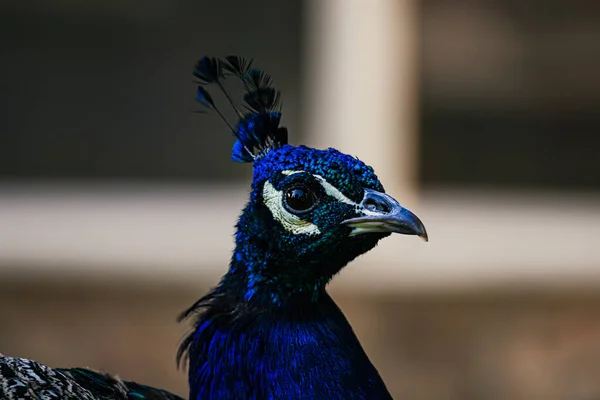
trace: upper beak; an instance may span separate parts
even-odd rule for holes
[[[374,232],[385,233],[396,233],[420,236],[424,241],[428,241],[428,236],[425,227],[418,217],[408,209],[404,208],[392,197],[386,194],[370,189],[365,189],[365,195],[360,205],[359,212],[363,212],[361,216],[343,221],[342,223],[352,228],[351,236]]]

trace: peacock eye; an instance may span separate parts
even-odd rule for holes
[[[312,191],[306,187],[301,186],[297,186],[287,190],[285,193],[284,204],[285,208],[290,212],[295,214],[307,212],[315,206],[316,202],[316,197]]]

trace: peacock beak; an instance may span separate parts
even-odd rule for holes
[[[354,236],[369,233],[397,233],[409,235],[416,235],[428,242],[428,236],[424,225],[418,217],[411,211],[403,207],[392,197],[386,194],[370,189],[365,189],[365,195],[359,206],[359,212],[361,216],[343,221],[342,223],[352,228],[350,236]]]

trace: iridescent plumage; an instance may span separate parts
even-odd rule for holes
[[[236,224],[235,247],[228,271],[217,286],[182,314],[182,318],[193,317],[194,329],[179,348],[178,359],[189,358],[190,400],[337,399],[391,399],[390,395],[377,371],[368,358],[344,315],[325,290],[328,282],[350,261],[375,247],[378,241],[394,232],[428,237],[424,227],[418,218],[386,193],[372,168],[356,158],[334,149],[321,150],[289,145],[287,129],[280,126],[279,93],[272,85],[271,77],[242,58],[232,56],[221,59],[203,57],[193,71],[198,83],[197,99],[200,104],[223,119],[236,138],[231,156],[234,161],[252,163],[254,173],[249,200]],[[0,356],[0,398],[109,400],[114,399],[176,400],[180,398],[167,392],[86,369],[53,369],[33,361]],[[209,85],[218,86],[233,107],[238,119],[237,123],[230,124],[207,89]],[[227,77],[234,77],[241,82],[245,92],[241,106],[235,103],[223,84]]]
[[[20,400],[24,399],[33,400],[116,400],[183,400],[182,398],[168,392],[132,382],[120,380],[118,377],[82,368],[64,369],[54,369],[42,364],[28,359],[8,357],[0,354],[0,399],[13,400]]]
[[[229,269],[218,286],[192,306],[181,318],[194,316],[194,329],[181,346],[178,357],[189,359],[190,400],[223,399],[391,399],[390,395],[376,370],[369,360],[343,314],[325,290],[327,282],[351,260],[373,248],[379,240],[393,232],[419,235],[426,239],[425,229],[419,219],[386,194],[373,169],[356,158],[333,149],[319,150],[303,146],[294,147],[287,143],[287,129],[280,127],[279,92],[271,86],[272,79],[265,73],[251,68],[251,62],[235,57],[219,59],[205,57],[197,64],[194,75],[199,79],[198,102],[225,120],[236,138],[232,157],[235,162],[253,162],[253,178],[249,200],[236,225],[235,247]],[[235,124],[229,123],[215,103],[208,89],[212,84],[224,92],[240,120]],[[223,84],[230,74],[240,79],[245,90],[242,113]]]

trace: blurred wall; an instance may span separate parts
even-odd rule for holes
[[[231,138],[218,118],[192,113],[200,108],[194,103],[195,91],[191,73],[195,63],[203,54],[225,55],[236,54],[254,58],[257,66],[267,66],[277,84],[286,95],[284,123],[298,132],[298,99],[300,87],[301,2],[252,1],[246,2],[231,0],[215,2],[185,0],[169,1],[89,1],[3,2],[0,6],[0,33],[3,37],[0,70],[3,85],[0,94],[3,133],[0,137],[0,180],[22,181],[41,180],[77,181],[224,182],[249,178],[249,171],[229,161]],[[216,97],[227,116],[233,118],[233,113],[221,97]]]
[[[600,65],[600,3],[584,1],[505,1],[501,0],[456,2],[452,1],[424,0],[420,2],[421,12],[421,150],[421,173],[425,185],[532,190],[541,189],[598,191],[600,187],[600,162],[596,150],[600,145],[600,84],[598,80]]]

